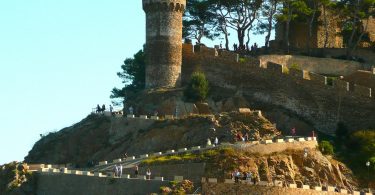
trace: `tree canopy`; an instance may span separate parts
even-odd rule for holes
[[[265,34],[265,45],[267,50],[272,30],[274,29],[277,21],[286,26],[283,41],[286,52],[289,52],[290,25],[292,21],[304,22],[308,28],[306,36],[306,40],[312,40],[314,35],[313,30],[318,25],[322,26],[325,35],[323,47],[327,47],[328,43],[329,25],[327,17],[327,9],[331,13],[338,16],[340,21],[336,21],[341,25],[341,30],[347,50],[347,55],[350,56],[362,40],[370,40],[366,35],[369,18],[375,15],[375,0],[344,0],[340,1],[320,0],[187,0],[187,7],[183,22],[183,33],[185,38],[195,39],[200,44],[203,37],[210,39],[221,37],[225,37],[225,48],[229,51],[229,40],[230,32],[233,31],[237,34],[238,47],[241,49],[249,49],[249,44],[251,37],[251,33]],[[311,42],[307,41],[306,48],[310,53]]]
[[[123,101],[126,101],[126,99],[131,97],[136,93],[144,89],[145,85],[145,53],[141,50],[134,54],[133,58],[129,58],[125,59],[124,63],[121,67],[122,71],[117,73],[118,77],[120,77],[125,85],[124,87],[120,89],[116,88],[113,88],[110,98],[115,99],[119,99]]]
[[[191,76],[190,81],[184,92],[184,95],[187,101],[195,102],[200,101],[202,101],[206,99],[208,94],[209,86],[208,87],[208,82],[203,72],[194,72]]]

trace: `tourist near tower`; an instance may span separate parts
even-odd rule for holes
[[[180,86],[181,80],[182,48],[182,18],[186,4],[186,0],[143,0],[143,9],[146,14],[146,44],[145,48],[146,58],[146,81],[145,88],[176,87]]]

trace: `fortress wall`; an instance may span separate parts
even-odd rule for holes
[[[358,57],[364,60],[366,65],[373,66],[375,65],[374,63],[375,61],[375,54],[374,50],[361,48],[357,48],[353,53],[353,55]],[[346,52],[346,49],[344,48],[326,48],[324,49],[320,48],[318,48],[312,49],[313,53],[313,54],[319,55],[324,54],[324,56],[331,56],[336,57],[345,56]]]
[[[309,73],[310,80],[319,84],[324,85],[326,84],[326,77],[312,72]]]
[[[204,176],[206,164],[204,163],[187,163],[183,164],[172,164],[162,165],[140,166],[139,169],[139,174],[141,175],[145,175],[148,168],[150,168],[150,169],[152,173],[152,177],[164,177],[164,179],[169,180],[173,180],[175,175],[176,176],[183,176],[183,178],[187,178],[192,181],[195,182],[199,182],[202,176]],[[133,176],[134,175],[134,171],[133,167],[128,169],[124,169],[123,174],[129,174]]]
[[[195,70],[199,70],[204,72],[209,81],[211,86],[220,87],[234,90],[235,91],[241,89],[245,97],[252,105],[260,109],[266,105],[279,106],[297,115],[314,126],[318,130],[333,134],[338,121],[344,121],[350,130],[375,128],[375,115],[372,113],[375,108],[375,98],[371,98],[361,95],[362,93],[339,93],[341,90],[337,87],[333,87],[326,85],[326,77],[306,70],[293,71],[288,75],[278,76],[276,71],[260,68],[261,61],[251,58],[246,58],[245,62],[238,62],[234,59],[223,58],[220,56],[216,57],[210,51],[209,55],[203,55],[199,52],[195,52],[191,58],[183,55],[183,78],[189,76]],[[308,74],[310,80],[303,79]]]
[[[268,62],[272,62],[278,64],[287,66],[288,68],[293,67],[299,67],[297,68],[320,74],[339,75],[348,75],[353,73],[361,67],[361,64],[357,62],[351,61],[334,59],[324,58],[320,58],[304,56],[292,55],[265,55],[258,57],[261,62],[262,66]]]
[[[372,93],[372,89],[367,87],[362,86],[354,84],[354,93],[358,95],[366,97],[370,97],[372,96],[371,91]]]
[[[257,144],[253,145],[249,144],[245,144],[241,145],[240,149],[250,153],[258,153],[262,155],[268,155],[274,153],[279,153],[288,150],[303,150],[306,148],[315,150],[318,144],[317,141],[301,141],[303,142],[298,141],[294,141],[294,142],[272,143],[274,144]]]
[[[293,68],[289,68],[289,76],[301,79],[303,79],[303,70],[301,70]]]
[[[339,80],[335,80],[334,83],[334,87],[339,89],[340,90],[348,91],[350,90],[349,85],[349,83],[345,81],[338,79]]]
[[[268,62],[267,65],[266,69],[267,67],[267,69],[272,71],[276,73],[280,73],[280,74],[282,73],[282,69],[283,69],[282,65],[271,62]]]
[[[159,192],[159,186],[168,186],[169,182],[167,181],[160,181],[152,180],[148,181],[137,179],[116,179],[108,177],[101,177],[77,175],[61,174],[41,173],[37,173],[37,190],[36,194],[43,195],[56,195],[79,194],[101,195],[106,194],[147,194]]]
[[[321,194],[328,195],[338,195],[342,193],[340,193],[324,191],[325,192],[314,190],[308,189],[292,188],[279,187],[265,186],[242,184],[220,183],[202,183],[202,193],[205,194],[262,194],[285,195],[323,195]]]

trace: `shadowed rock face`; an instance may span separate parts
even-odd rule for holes
[[[232,142],[236,133],[240,132],[243,134],[248,133],[250,138],[259,139],[270,139],[281,133],[266,119],[257,115],[245,115],[233,112],[234,113],[224,113],[214,116],[193,116],[179,120],[165,120],[159,121],[140,119],[114,118],[98,115],[91,115],[80,122],[72,126],[55,133],[52,133],[44,137],[35,144],[33,148],[25,158],[25,161],[29,163],[38,163],[61,164],[72,163],[81,166],[86,166],[93,161],[95,162],[119,158],[126,152],[129,156],[170,150],[207,144],[207,138],[211,138],[211,142],[217,136],[221,142]],[[211,130],[214,127],[216,131]]]

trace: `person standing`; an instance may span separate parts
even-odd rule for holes
[[[101,112],[101,108],[100,108],[99,104],[97,104],[96,113],[100,113]]]
[[[101,112],[102,111],[103,114],[104,112],[106,109],[106,108],[104,103],[102,106]]]
[[[135,172],[135,176],[137,179],[139,172],[139,170],[137,164],[135,167],[135,171],[134,174]]]
[[[118,177],[118,170],[117,163],[114,167],[113,172],[114,170],[114,177]]]
[[[253,184],[256,185],[257,180],[257,176],[254,174],[253,180]]]
[[[211,141],[208,137],[207,141],[207,145],[210,146],[211,145]]]
[[[247,132],[244,137],[246,142],[249,140],[249,136]]]
[[[113,107],[114,106],[110,105],[110,113],[113,114]]]
[[[216,137],[215,136],[214,144],[217,145],[219,144],[218,138]]]
[[[151,172],[149,168],[148,168],[146,173],[148,181],[149,180],[151,179]]]
[[[119,164],[118,169],[118,177],[121,178],[122,176],[122,171],[123,167],[122,164]]]
[[[246,173],[246,179],[249,184],[251,182],[252,174],[250,171]]]

